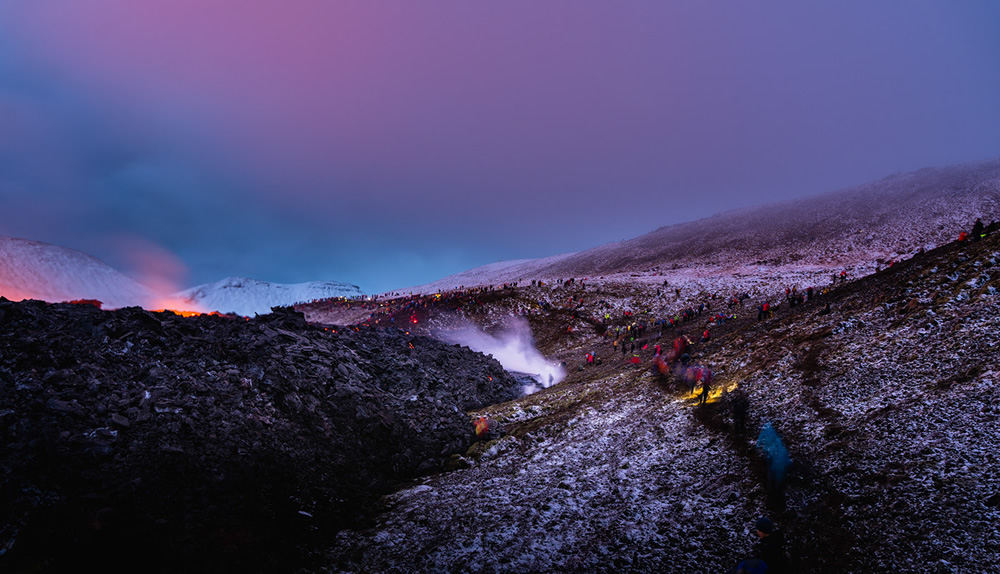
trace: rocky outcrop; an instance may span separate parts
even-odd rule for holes
[[[182,317],[169,312],[154,313],[133,307],[110,312],[84,305],[0,301],[0,430],[5,448],[0,452],[1,504],[10,511],[0,531],[0,565],[5,572],[39,568],[49,572],[86,565],[121,571],[293,571],[309,541],[365,519],[368,505],[396,481],[441,468],[442,461],[471,445],[475,432],[466,411],[515,397],[519,385],[495,360],[463,348],[393,330],[325,328],[308,324],[300,313],[284,308],[251,320],[221,316]]]

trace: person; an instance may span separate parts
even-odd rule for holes
[[[980,240],[984,234],[984,226],[980,218],[977,218],[974,223],[971,233],[971,238],[974,242]]]
[[[673,345],[675,356],[679,357],[683,356],[686,352],[690,341],[687,336],[682,333],[674,340]]]
[[[709,329],[706,328],[703,334],[700,343],[705,343],[709,341],[710,339],[710,333]]]
[[[783,483],[786,472],[791,463],[790,457],[787,449],[771,422],[765,422],[758,437],[756,448],[761,450],[765,457],[767,465],[767,494],[777,500],[783,500]]]
[[[732,570],[732,574],[766,574],[768,571],[768,567],[762,560],[755,558],[751,558],[749,559],[743,560]]]
[[[787,559],[784,548],[784,534],[768,517],[759,517],[755,523],[758,540],[752,557],[763,561],[767,566],[767,574],[780,574],[787,571]]]
[[[699,404],[702,405],[706,404],[709,395],[711,384],[711,370],[706,368],[702,370],[701,375],[702,386],[702,390],[699,401]]]

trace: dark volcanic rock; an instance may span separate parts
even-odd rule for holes
[[[4,447],[0,455],[0,504],[7,510],[0,534],[0,571],[59,571],[90,566],[107,571],[294,571],[310,541],[366,519],[368,505],[396,481],[438,469],[451,454],[465,450],[475,437],[466,410],[514,398],[518,385],[496,360],[468,350],[394,330],[332,330],[307,324],[301,314],[285,308],[251,320],[218,316],[181,317],[169,312],[153,313],[135,307],[107,312],[91,306],[0,301],[0,426]]]

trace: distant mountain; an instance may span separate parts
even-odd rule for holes
[[[118,308],[130,306],[146,306],[154,304],[157,298],[152,289],[130,278],[90,255],[72,249],[30,240],[0,236],[0,295],[11,300],[34,299],[52,302],[61,302],[80,299],[100,300],[105,308]]]
[[[11,300],[33,299],[51,302],[62,302],[76,300],[99,300],[106,309],[137,306],[149,309],[169,308],[183,310],[217,311],[249,316],[269,313],[272,307],[283,306],[330,297],[350,297],[362,294],[358,286],[332,281],[319,281],[297,284],[282,284],[232,277],[210,284],[201,285],[176,294],[161,294],[118,271],[90,255],[72,249],[35,241],[0,236],[0,295]]]
[[[748,266],[773,268],[778,266],[848,268],[872,272],[877,265],[954,240],[961,231],[967,231],[978,216],[986,223],[1000,219],[1000,159],[940,168],[927,168],[911,173],[893,175],[865,185],[802,199],[726,212],[696,221],[663,227],[636,238],[550,258],[496,263],[476,268],[410,290],[417,292],[536,279],[553,279],[700,267],[737,271]]]
[[[359,286],[332,281],[317,281],[295,284],[281,284],[245,278],[230,277],[214,283],[201,285],[178,293],[177,297],[199,308],[247,316],[269,313],[272,307],[287,306],[298,303],[334,297],[350,297],[362,295]]]

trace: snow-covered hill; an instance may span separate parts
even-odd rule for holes
[[[825,274],[830,270],[848,268],[856,275],[867,274],[893,260],[954,240],[960,231],[967,230],[977,216],[987,223],[1000,219],[1000,158],[991,161],[920,170],[912,173],[892,175],[872,183],[802,199],[721,213],[701,220],[664,227],[633,239],[603,245],[580,252],[543,259],[502,262],[476,268],[409,290],[424,293],[463,286],[495,285],[507,282],[636,273],[697,268],[713,275],[738,273],[752,265],[756,275],[781,266]]]
[[[106,308],[117,308],[131,306],[155,306],[158,298],[152,289],[132,279],[91,256],[72,249],[35,241],[0,236],[0,295],[12,300],[33,299],[56,302],[84,299],[100,300]]]
[[[569,253],[537,259],[526,259],[502,261],[478,267],[422,285],[396,290],[397,293],[432,293],[452,290],[481,285],[494,285],[521,280],[526,277],[536,277],[540,270],[550,267],[575,254]]]
[[[183,291],[176,296],[198,308],[247,316],[269,313],[272,307],[289,305],[321,299],[336,297],[352,297],[362,295],[359,286],[332,281],[317,281],[295,284],[282,284],[237,277],[230,277],[214,283],[202,285]]]
[[[333,297],[353,297],[361,294],[359,286],[333,281],[318,281],[296,284],[280,284],[244,278],[227,278],[215,283],[200,285],[176,294],[161,294],[118,271],[90,255],[72,249],[36,241],[0,236],[0,295],[11,300],[33,299],[54,302],[78,300],[97,300],[107,309],[137,306],[152,310],[165,308],[208,312],[217,311],[248,316],[267,313],[274,307]]]

